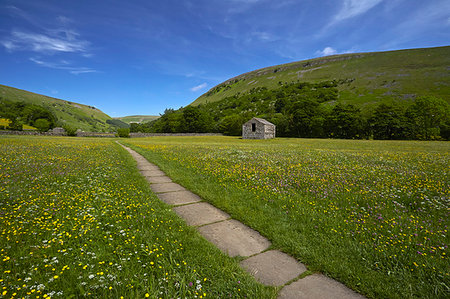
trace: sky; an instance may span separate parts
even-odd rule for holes
[[[232,77],[264,67],[335,54],[381,51],[442,46],[450,46],[450,0],[191,0],[0,0],[0,84],[6,85],[66,100],[94,106],[113,117],[131,115],[161,115],[167,107],[177,109],[188,105],[211,88]]]

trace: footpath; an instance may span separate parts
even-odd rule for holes
[[[232,257],[240,256],[244,258],[240,263],[241,267],[253,276],[259,282],[266,285],[282,287],[278,298],[283,299],[299,298],[318,299],[338,298],[361,299],[365,297],[353,291],[342,284],[321,274],[302,275],[307,269],[304,265],[292,257],[278,250],[267,250],[272,243],[257,232],[238,221],[231,218],[228,214],[204,201],[200,197],[174,182],[155,165],[151,163],[141,155],[129,148],[122,145],[134,158],[141,173],[148,181],[153,192],[157,195],[159,199],[168,204],[188,225],[196,227],[200,234],[226,254]]]

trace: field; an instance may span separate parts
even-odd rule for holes
[[[448,245],[450,178],[450,142],[429,142],[280,139],[262,141],[225,137],[160,137],[156,138],[125,140],[127,144],[161,167],[173,179],[270,239],[274,247],[290,254],[306,264],[311,272],[319,271],[372,298],[448,298],[450,282],[449,276]]]
[[[158,200],[136,168],[136,164],[129,154],[111,139],[68,138],[62,137],[0,137],[0,297],[5,298],[71,298],[75,297],[110,298],[219,298],[227,297],[274,298],[277,290],[259,284],[242,270],[236,260],[228,257],[206,241],[193,229],[187,226],[164,204]]]

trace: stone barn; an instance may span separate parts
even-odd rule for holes
[[[264,119],[258,118],[253,118],[247,122],[243,124],[242,131],[242,139],[266,139],[275,138],[276,126]]]

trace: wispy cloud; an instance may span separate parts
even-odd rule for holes
[[[193,93],[194,92],[198,91],[207,87],[207,83],[202,83],[202,84],[195,86],[190,89]]]
[[[355,49],[347,50],[343,51],[339,51],[333,48],[328,46],[329,47],[325,47],[323,50],[319,50],[315,52],[315,55],[320,56],[327,56],[341,54],[345,54],[354,53],[355,51]]]
[[[316,51],[316,55],[321,56],[327,56],[337,54],[337,52],[334,48],[330,47],[326,47],[322,50],[320,50]]]
[[[54,69],[65,70],[69,71],[72,74],[79,75],[77,74],[90,73],[94,73],[99,72],[96,70],[91,68],[85,67],[81,67],[73,66],[70,62],[63,60],[58,61],[60,62],[50,62],[41,60],[37,58],[30,58],[31,61],[41,66]]]
[[[384,0],[344,0],[343,5],[341,9],[334,17],[332,23],[336,23],[365,13],[383,1]]]
[[[48,35],[21,31],[17,30],[13,30],[10,35],[10,36],[2,40],[1,43],[8,51],[31,51],[43,54],[49,54],[57,52],[72,52],[87,53],[89,42],[77,39],[75,34],[68,35],[64,38],[52,37]]]

